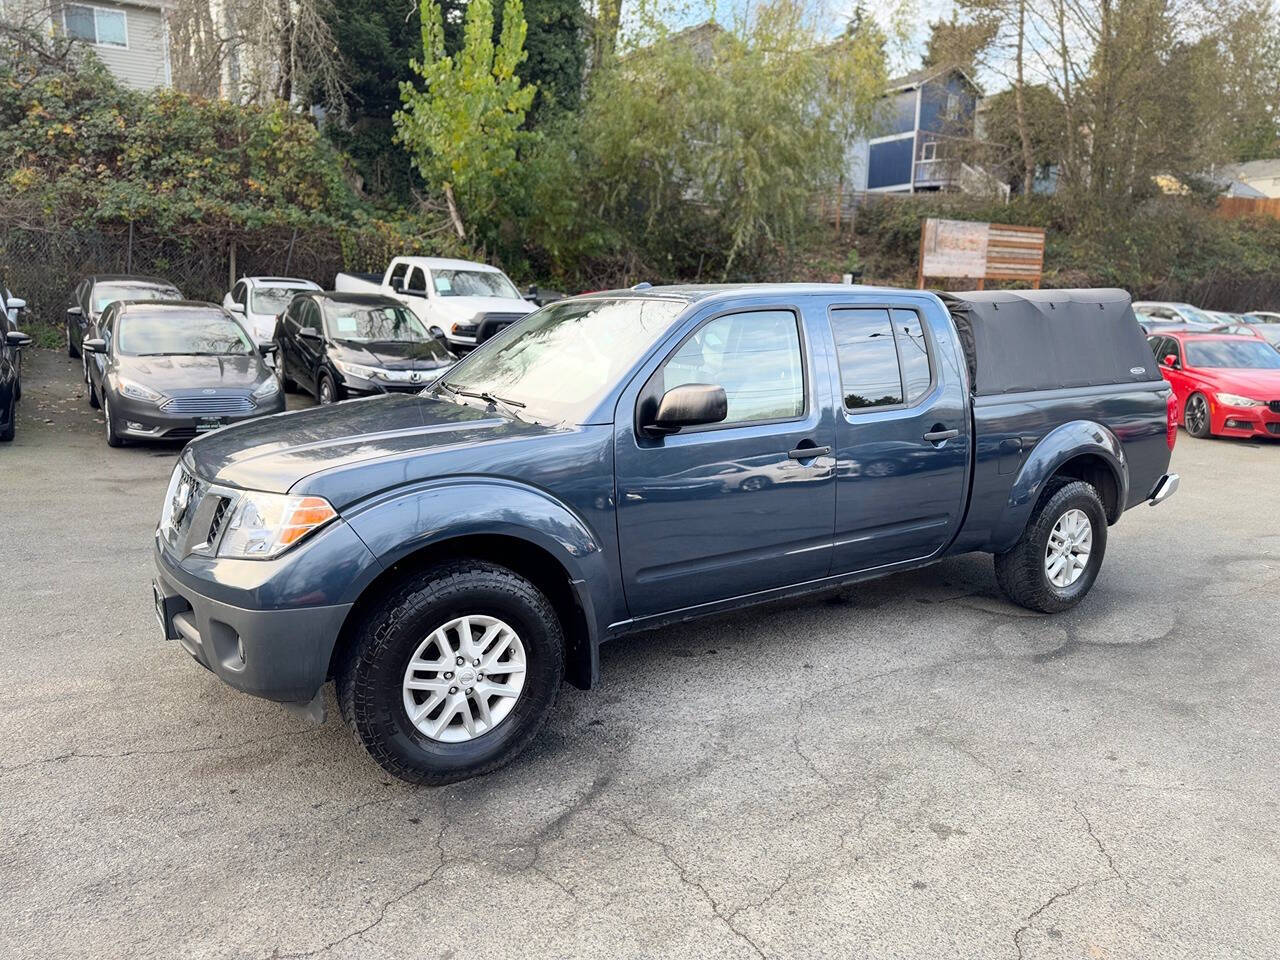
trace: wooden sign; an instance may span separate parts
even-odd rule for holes
[[[923,221],[917,281],[922,290],[928,277],[974,280],[978,289],[983,289],[986,280],[1022,280],[1038,290],[1043,269],[1045,233],[1042,228],[929,218]]]

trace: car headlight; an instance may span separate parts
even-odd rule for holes
[[[1265,402],[1235,394],[1219,392],[1215,395],[1219,402],[1226,405],[1241,407],[1257,407],[1264,406]]]
[[[276,378],[272,376],[263,381],[260,385],[253,390],[252,394],[255,399],[265,399],[273,396],[279,392],[279,385]]]
[[[334,359],[333,362],[339,371],[346,375],[359,379],[369,380],[374,379],[378,371],[374,368],[362,365]]]
[[[117,377],[117,387],[121,395],[134,399],[155,403],[162,399],[162,394],[138,383],[123,377]]]
[[[251,491],[241,495],[236,502],[218,546],[217,556],[256,559],[269,559],[275,557],[337,517],[337,513],[324,498],[316,496],[298,496]]]

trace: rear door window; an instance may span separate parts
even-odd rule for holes
[[[915,404],[928,392],[933,382],[929,345],[920,315],[913,310],[874,308],[842,308],[832,310],[830,316],[836,343],[844,406],[851,411]]]

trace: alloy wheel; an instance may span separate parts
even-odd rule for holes
[[[1194,434],[1202,434],[1206,428],[1208,417],[1208,410],[1207,403],[1204,397],[1197,394],[1192,396],[1187,405],[1186,418],[1188,430]]]
[[[319,389],[319,394],[318,401],[322,406],[334,403],[334,389],[331,380],[326,376],[321,378]]]
[[[1044,565],[1046,576],[1055,587],[1064,588],[1073,585],[1082,575],[1087,566],[1092,548],[1093,536],[1092,525],[1087,514],[1077,508],[1071,508],[1059,518],[1050,532],[1045,553]]]
[[[515,630],[505,622],[492,616],[474,614],[451,619],[428,635],[417,648],[407,665],[402,682],[403,701],[407,716],[416,729],[430,740],[446,743],[466,743],[489,732],[510,715],[523,691],[527,663],[524,645]]]

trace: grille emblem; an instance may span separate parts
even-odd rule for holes
[[[421,381],[421,374],[417,371],[413,371],[410,375],[410,380],[416,383]]]

